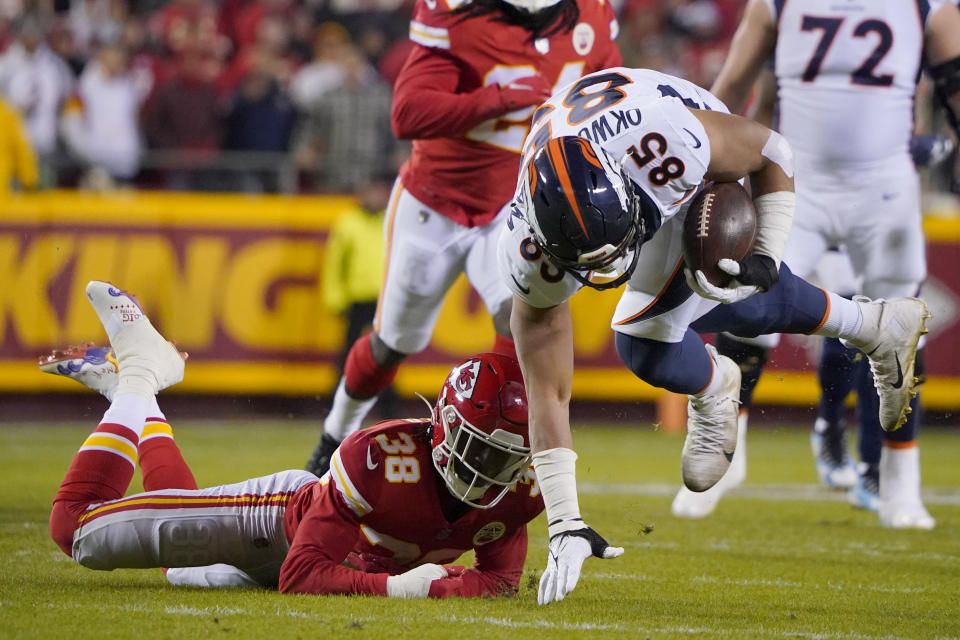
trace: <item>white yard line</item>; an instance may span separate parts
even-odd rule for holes
[[[777,484],[755,485],[748,484],[729,491],[725,498],[738,498],[760,500],[786,501],[837,502],[847,502],[847,496],[845,491],[833,491],[816,484]],[[602,495],[618,495],[660,497],[673,497],[681,485],[662,483],[612,483],[578,482],[578,491],[583,494]],[[928,488],[921,492],[926,505],[951,506],[960,506],[960,490],[945,488]]]

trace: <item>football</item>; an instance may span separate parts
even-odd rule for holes
[[[720,259],[727,258],[739,261],[747,255],[753,246],[756,233],[756,212],[751,198],[746,189],[736,182],[723,183],[711,183],[696,195],[689,206],[684,223],[683,238],[683,254],[685,263],[692,271],[701,270],[712,284],[725,287],[733,277],[720,270],[717,264]]]

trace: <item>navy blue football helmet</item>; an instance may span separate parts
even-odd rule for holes
[[[630,278],[637,264],[640,246],[660,226],[661,214],[654,201],[625,175],[618,164],[598,146],[578,136],[564,136],[551,139],[535,153],[527,165],[518,204],[534,234],[534,242],[556,265],[572,275],[585,286],[601,290],[619,287]],[[601,282],[591,282],[590,272],[601,274],[618,274],[616,278]]]

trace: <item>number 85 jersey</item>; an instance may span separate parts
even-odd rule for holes
[[[707,91],[685,80],[651,70],[617,67],[591,74],[562,88],[535,112],[531,132],[524,143],[523,162],[515,195],[515,201],[533,191],[524,184],[530,177],[525,169],[535,152],[557,137],[579,136],[599,145],[637,186],[644,190],[657,205],[663,223],[685,209],[702,182],[710,161],[710,142],[703,127],[690,109],[706,109],[729,113],[725,105]],[[515,295],[532,306],[544,308],[561,304],[581,287],[574,278],[547,261],[533,241],[530,226],[515,208],[499,241],[498,260],[502,276]],[[634,278],[646,267],[643,248]],[[675,266],[671,264],[657,266],[671,271]]]

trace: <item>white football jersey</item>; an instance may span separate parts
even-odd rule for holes
[[[710,159],[710,143],[703,127],[689,108],[715,110],[727,113],[727,108],[709,92],[683,79],[650,70],[617,67],[590,74],[561,89],[536,111],[532,128],[524,143],[521,181],[526,174],[526,166],[535,152],[551,138],[566,136],[580,136],[600,145],[651,198],[657,205],[664,221],[675,215],[689,202],[704,178]],[[515,294],[534,307],[551,307],[563,302],[582,286],[575,278],[546,261],[532,241],[529,225],[519,212],[514,210],[500,239],[498,254],[501,275]],[[524,198],[522,183],[518,183],[516,198]]]
[[[942,6],[941,0],[804,0],[800,2],[766,0],[778,30],[774,62],[780,102],[780,129],[792,146],[796,156],[799,171],[821,173],[864,170],[868,171],[893,159],[902,167],[908,159],[908,147],[914,124],[913,104],[923,51],[924,33],[928,17]]]

